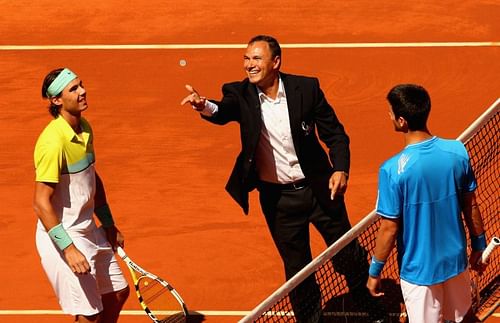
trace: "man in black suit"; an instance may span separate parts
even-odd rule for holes
[[[281,49],[277,40],[269,36],[259,35],[250,40],[244,56],[244,66],[247,76],[243,81],[224,84],[222,101],[209,101],[190,86],[186,85],[189,94],[180,104],[188,103],[208,121],[222,125],[232,121],[239,122],[242,148],[226,187],[227,192],[240,204],[246,215],[249,208],[248,193],[256,187],[260,194],[260,204],[273,239],[284,262],[286,278],[289,279],[312,260],[309,232],[309,222],[315,226],[329,246],[351,228],[342,195],[346,192],[350,162],[349,139],[331,106],[327,102],[316,78],[285,74],[280,72],[281,58]],[[365,251],[354,241],[332,259],[335,269],[345,275],[350,290],[363,295],[368,293],[365,287],[368,266]],[[314,276],[310,276],[291,296],[294,312],[299,322],[321,322],[321,315],[319,289]],[[318,139],[316,132],[329,150],[329,158]]]

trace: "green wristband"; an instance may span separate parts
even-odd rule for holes
[[[97,216],[101,223],[104,228],[108,228],[114,226],[114,221],[108,204],[105,204],[95,209],[95,213]]]
[[[63,226],[62,223],[60,223],[49,230],[48,233],[53,242],[56,244],[61,251],[63,250],[73,243],[72,239],[69,236]]]

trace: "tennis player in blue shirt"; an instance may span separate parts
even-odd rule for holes
[[[474,193],[477,185],[466,149],[460,141],[443,139],[432,135],[426,125],[431,106],[430,97],[423,87],[411,84],[402,84],[391,89],[387,97],[391,107],[389,113],[396,131],[404,134],[406,148],[382,164],[379,171],[378,195],[376,211],[382,218],[368,277],[367,286],[373,296],[382,296],[380,289],[380,274],[397,238],[397,246],[402,292],[410,322],[440,322],[447,320],[462,322],[471,306],[471,294],[468,267],[466,235],[461,213],[469,230],[472,243],[472,253],[469,260],[472,269],[482,271],[486,265],[478,262],[486,244],[483,224]]]

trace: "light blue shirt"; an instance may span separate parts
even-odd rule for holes
[[[433,285],[447,280],[463,272],[467,267],[466,238],[461,213],[461,200],[463,193],[475,191],[477,185],[466,149],[460,141],[434,137],[418,143],[409,145],[398,154],[388,160],[380,167],[377,206],[377,213],[384,217],[392,219],[401,219],[397,242],[398,256],[401,278],[411,283],[419,285]]]

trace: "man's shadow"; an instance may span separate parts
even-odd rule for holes
[[[205,316],[202,314],[194,311],[190,311],[189,315],[187,317],[180,313],[169,317],[159,321],[162,323],[197,323],[205,321]]]
[[[186,321],[186,323],[199,323],[205,321],[205,316],[202,314],[195,311],[191,311],[189,316]]]

